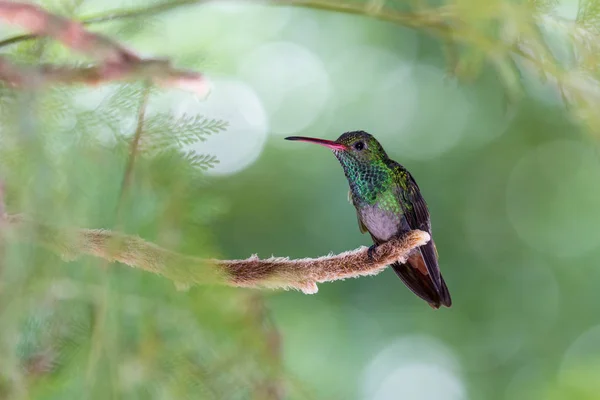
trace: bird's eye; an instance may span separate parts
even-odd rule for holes
[[[358,142],[354,145],[354,148],[359,151],[364,149],[364,143],[360,141]]]

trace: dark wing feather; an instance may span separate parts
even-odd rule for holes
[[[431,228],[429,212],[425,201],[416,182],[410,173],[398,163],[392,161],[393,167],[397,172],[398,182],[400,190],[399,196],[403,197],[400,202],[403,208],[404,216],[408,225],[412,229],[417,229],[425,231],[431,235]],[[437,252],[434,241],[430,240],[427,244],[419,248],[429,274],[433,279],[434,285],[438,291],[442,290],[441,276],[438,264]]]
[[[452,306],[449,292],[442,277],[442,290],[440,294],[433,285],[433,280],[426,278],[415,268],[410,263],[402,264],[397,262],[391,265],[392,268],[396,274],[411,291],[419,297],[429,303],[431,307],[438,309],[442,304],[448,307]]]

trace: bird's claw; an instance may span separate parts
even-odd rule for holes
[[[374,259],[374,255],[376,250],[378,246],[377,244],[374,244],[370,246],[367,251],[367,255],[370,262],[375,261]]]

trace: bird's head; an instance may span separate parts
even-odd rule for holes
[[[344,133],[337,139],[333,141],[322,139],[297,136],[286,137],[287,140],[301,141],[318,144],[327,147],[332,150],[335,155],[343,165],[352,164],[365,164],[374,163],[387,159],[387,155],[378,141],[371,135],[363,131],[354,131]]]

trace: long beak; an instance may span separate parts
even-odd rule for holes
[[[333,150],[347,150],[347,146],[343,144],[328,140],[323,139],[306,137],[296,136],[285,137],[286,140],[301,141],[311,143],[313,143],[327,147]]]

